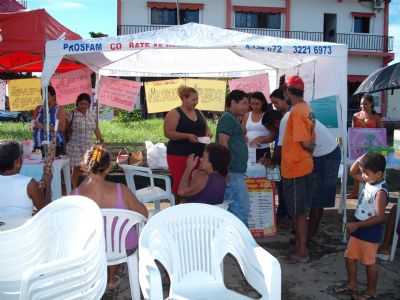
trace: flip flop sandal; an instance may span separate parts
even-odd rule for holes
[[[354,300],[365,300],[376,299],[376,296],[374,296],[370,295],[366,292],[363,293],[358,295],[353,295],[352,298]]]
[[[353,296],[356,292],[356,290],[349,287],[347,283],[345,283],[341,285],[334,288],[334,293],[337,294],[345,295],[349,295]]]
[[[299,256],[295,254],[291,254],[293,255],[289,255],[289,257],[287,259],[287,263],[292,264],[302,263],[306,263],[310,262],[310,257],[308,255],[304,257]]]
[[[389,261],[390,257],[390,255],[388,254],[383,253],[379,253],[375,256],[379,259],[385,261]]]

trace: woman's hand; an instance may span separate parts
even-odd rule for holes
[[[198,143],[198,137],[196,135],[192,134],[187,134],[187,140],[189,140],[189,142],[194,143]]]
[[[251,147],[257,147],[261,144],[262,140],[262,138],[261,137],[257,137],[251,141],[250,144]]]
[[[186,166],[187,170],[191,171],[197,166],[199,159],[199,157],[194,155],[195,154],[190,154],[187,159]]]

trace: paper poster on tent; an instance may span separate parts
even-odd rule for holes
[[[246,183],[248,190],[250,206],[248,221],[249,228],[253,236],[260,237],[270,236],[276,234],[277,229],[276,224],[274,198],[274,190],[272,184],[272,182],[264,177],[246,177]]]
[[[135,81],[108,77],[101,77],[99,83],[98,98],[100,104],[128,111],[132,111],[137,100],[140,94],[141,83]]]
[[[196,79],[185,79],[185,85],[195,88],[198,92],[199,102],[196,108],[200,110],[212,111],[223,112],[225,109],[226,85],[226,80],[218,80]]]
[[[0,80],[0,110],[5,110],[6,92],[6,81]]]
[[[170,80],[147,82],[145,84],[146,100],[148,113],[166,112],[181,105],[181,101],[179,98],[177,91],[180,86],[184,85],[195,88],[198,92],[199,100],[198,104],[196,108],[200,110],[219,111],[224,111],[226,90],[226,81],[222,80],[190,79],[173,79],[175,80]]]
[[[230,80],[228,81],[230,91],[237,89],[243,90],[247,93],[255,92],[259,91],[263,93],[266,98],[269,99],[270,92],[268,74],[259,74],[261,75],[249,76],[251,77],[246,77]]]
[[[92,94],[91,75],[92,72],[89,69],[85,68],[63,73],[59,73],[54,75],[51,80],[51,85],[55,88],[57,96],[56,98],[58,105],[65,105],[75,103],[76,100],[79,94],[83,93]]]
[[[27,111],[34,110],[37,106],[42,104],[41,89],[41,82],[39,78],[30,78],[28,79],[22,79],[10,80],[8,83],[9,99],[10,111]]]
[[[387,137],[386,128],[349,128],[348,135],[349,154],[350,160],[354,160],[366,153],[372,148],[377,147],[387,147]]]
[[[328,128],[338,128],[338,111],[337,106],[338,96],[329,96],[322,98],[312,100],[310,104],[315,117],[318,120]]]

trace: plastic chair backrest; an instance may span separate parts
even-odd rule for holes
[[[100,209],[92,200],[81,196],[67,196],[51,203],[40,211],[36,215],[21,226],[11,230],[0,232],[0,289],[2,281],[9,281],[20,282],[21,292],[20,299],[61,299],[67,295],[92,294],[100,295],[105,289],[107,275],[103,226]]]
[[[149,252],[153,259],[161,262],[169,274],[171,281],[171,290],[179,289],[179,285],[186,286],[195,285],[199,282],[209,281],[223,284],[223,276],[222,269],[223,259],[227,253],[232,253],[243,269],[243,260],[247,259],[245,247],[252,248],[258,246],[244,224],[230,213],[218,207],[205,204],[184,204],[165,209],[150,219],[144,228],[139,240],[139,254],[140,260],[142,249]],[[247,270],[243,270],[245,275]]]
[[[145,177],[149,178],[150,182],[150,186],[153,187],[154,185],[154,179],[152,176],[153,174],[151,169],[147,167],[138,166],[123,164],[119,165],[124,171],[128,187],[132,192],[136,192],[137,189],[135,183],[135,176],[144,177]]]
[[[142,215],[138,213],[129,210],[121,209],[101,209],[104,221],[104,227],[106,247],[106,251],[107,259],[109,263],[120,263],[126,259],[126,239],[129,232],[135,226],[139,237],[140,228],[144,225],[146,218]]]

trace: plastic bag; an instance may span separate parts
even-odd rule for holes
[[[145,141],[147,156],[147,163],[149,168],[154,169],[168,169],[168,166],[166,156],[166,148],[165,144],[161,143],[154,144],[150,141]]]

